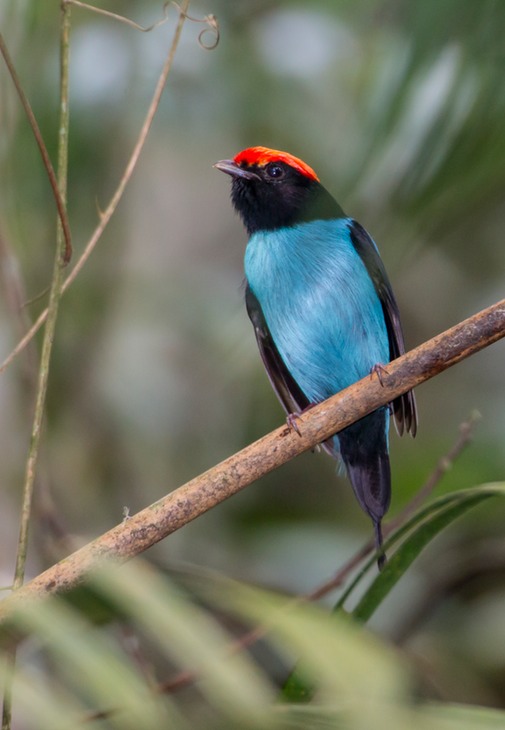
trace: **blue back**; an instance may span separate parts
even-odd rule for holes
[[[382,306],[372,281],[350,238],[351,219],[342,218],[333,220],[317,220],[282,229],[254,233],[248,243],[245,256],[245,274],[250,287],[260,303],[268,328],[282,358],[294,379],[311,402],[319,402],[369,374],[373,365],[390,361],[389,343]]]

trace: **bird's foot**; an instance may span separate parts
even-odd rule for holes
[[[287,429],[286,433],[289,433],[291,431],[295,431],[301,438],[302,434],[299,427],[297,422],[300,416],[312,408],[317,404],[315,403],[311,403],[298,413],[290,413],[286,418]]]
[[[380,363],[375,363],[370,370],[370,378],[372,378],[374,374],[376,374],[381,385],[384,386],[383,375],[389,375],[388,371],[386,367]]]

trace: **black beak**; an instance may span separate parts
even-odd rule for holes
[[[255,172],[242,168],[232,160],[221,160],[214,164],[213,167],[235,178],[242,178],[250,180],[261,180],[261,177]]]

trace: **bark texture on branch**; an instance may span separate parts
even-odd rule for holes
[[[38,597],[68,589],[78,584],[90,569],[104,558],[122,561],[132,558],[261,477],[398,396],[505,336],[505,299],[428,341],[389,364],[381,376],[382,386],[376,374],[364,379],[309,410],[298,419],[301,436],[284,426],[268,434],[123,522],[39,575],[0,604],[0,619],[6,616],[13,605],[19,600]]]

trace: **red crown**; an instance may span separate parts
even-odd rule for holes
[[[256,165],[262,167],[266,166],[269,162],[282,162],[288,165],[307,177],[313,180],[320,181],[314,170],[300,159],[286,152],[275,150],[260,146],[256,146],[244,150],[238,153],[234,158],[234,162],[240,165],[244,164],[248,166]]]

